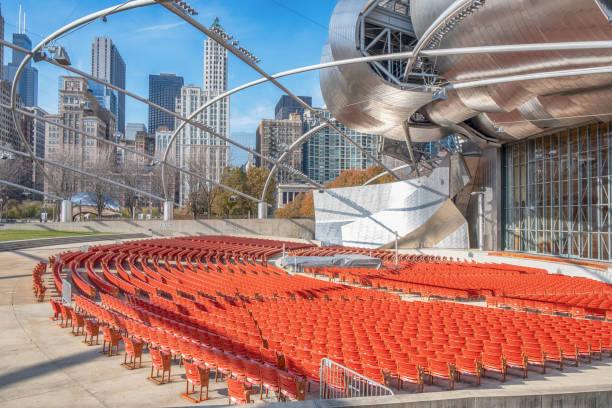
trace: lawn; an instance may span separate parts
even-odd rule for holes
[[[0,230],[0,241],[24,240],[28,239],[49,238],[72,236],[103,234],[99,232],[79,231],[60,231],[38,230],[16,230],[6,229],[4,230]]]

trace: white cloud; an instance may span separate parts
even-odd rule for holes
[[[240,132],[249,131],[254,132],[261,120],[267,118],[273,118],[273,114],[274,110],[273,106],[259,105],[258,106],[250,110],[244,114],[237,110],[234,115],[231,116],[230,121],[232,132]]]
[[[166,31],[181,25],[183,25],[187,23],[185,21],[181,21],[181,22],[165,24],[154,25],[142,28],[135,31],[136,32],[161,31]]]

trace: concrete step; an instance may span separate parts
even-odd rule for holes
[[[82,243],[86,244],[91,242],[113,240],[119,240],[143,238],[149,237],[148,235],[140,233],[133,233],[131,234],[114,234],[92,235],[69,236],[65,237],[49,238],[0,242],[0,252],[19,250],[33,248],[69,244],[78,243]]]

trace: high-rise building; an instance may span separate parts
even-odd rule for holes
[[[278,159],[291,144],[302,135],[302,119],[300,115],[296,113],[291,113],[288,120],[265,119],[261,121],[256,132],[256,150],[263,155],[271,158]],[[302,152],[300,147],[291,152],[282,163],[301,171],[302,165]],[[275,174],[274,177],[277,184],[286,184],[299,182],[302,180],[284,169],[278,169]],[[257,166],[271,170],[273,164],[267,161],[263,161],[260,157],[256,157],[256,162]]]
[[[97,100],[89,90],[88,81],[82,77],[60,76],[59,103],[59,115],[47,115],[46,118],[56,121],[60,124],[78,129],[82,132],[104,139],[110,140],[114,139],[115,117],[113,113],[101,107]],[[74,166],[87,169],[100,164],[100,160],[107,160],[109,165],[114,165],[116,158],[116,153],[112,147],[96,139],[47,123],[45,131],[45,157]],[[66,190],[59,192],[64,194],[74,192],[84,187],[82,183],[82,178],[71,177],[67,179],[58,173],[54,178],[58,187]],[[47,173],[52,174],[57,173],[59,169],[46,165]],[[45,179],[45,191],[50,191],[52,188]]]
[[[17,87],[17,91],[21,98],[23,105],[32,107],[37,106],[38,86],[38,70],[33,66],[29,60],[22,73]],[[21,6],[19,12],[19,21],[16,33],[13,33],[12,42],[15,45],[28,50],[32,50],[32,42],[26,33],[25,22],[25,12],[23,15],[23,23],[22,21]],[[3,78],[12,83],[16,74],[18,68],[25,57],[24,53],[14,49],[12,51],[12,59],[10,63],[3,67]],[[2,18],[1,26],[3,34],[4,22]],[[2,54],[0,61],[4,60]]]
[[[117,117],[118,109],[118,92],[105,86],[105,85],[99,83],[91,80],[89,80],[89,89],[100,105],[100,107],[114,113]]]
[[[110,38],[100,37],[96,37],[92,43],[91,52],[91,68],[92,76],[106,81],[115,86],[126,89],[126,65],[115,45]],[[120,92],[117,96],[117,110],[112,112],[116,115],[116,128],[120,133],[125,133],[125,95]]]
[[[4,23],[5,23],[4,19],[2,15],[1,8],[0,9],[0,40],[4,40]],[[2,68],[3,70],[4,64],[4,46],[0,47],[0,68]]]
[[[179,134],[177,142],[177,156],[182,167],[194,170],[212,180],[221,181],[223,170],[229,163],[230,148],[227,142],[194,126],[186,125]],[[204,45],[204,85],[203,89],[192,85],[182,87],[180,97],[176,99],[176,112],[186,117],[203,104],[219,95],[227,90],[228,67],[227,62],[227,50],[211,39],[206,39]],[[210,106],[197,116],[196,120],[205,124],[224,137],[229,139],[229,98],[227,97]],[[179,190],[179,203],[184,204],[190,193],[191,189],[190,180],[194,179],[181,174]],[[222,30],[217,17],[211,28]]]
[[[179,164],[183,167],[196,171],[208,178],[217,181],[221,180],[223,170],[229,163],[229,146],[227,142],[196,127],[187,124],[178,135],[177,145]],[[196,120],[209,126],[219,133],[227,138],[229,134],[228,127],[229,120],[227,100],[222,100],[209,107],[197,116]],[[184,86],[181,91],[181,98],[177,100],[176,111],[186,118],[201,105],[205,103],[214,96],[196,86]],[[181,179],[179,203],[183,205],[190,192],[189,177],[181,173]]]
[[[227,90],[227,80],[228,74],[227,63],[228,59],[227,50],[217,42],[209,38],[204,41],[203,87],[203,89],[210,94],[219,95]],[[211,27],[216,29],[223,30],[217,17]]]
[[[42,119],[49,114],[46,111],[38,107],[24,107],[25,110],[37,116],[33,118],[28,117],[24,119],[28,124],[29,132],[28,130],[29,135],[27,138],[31,143],[35,156],[43,158],[45,157],[45,123]],[[32,162],[32,186],[36,189],[41,190],[44,188],[43,181],[43,176],[41,171],[36,164]]]
[[[126,125],[125,140],[130,141],[134,141],[138,132],[142,132],[147,133],[147,128],[145,124],[141,123],[129,123]]]
[[[181,88],[184,84],[183,76],[177,76],[174,74],[162,73],[158,75],[149,75],[149,101],[174,112],[176,102],[176,98],[180,97],[181,93]],[[153,107],[149,106],[148,127],[151,134],[155,133],[159,126],[163,126],[170,130],[175,130],[175,118],[171,115]]]
[[[285,120],[289,119],[289,115],[293,113],[297,113],[301,116],[304,114],[305,108],[299,104],[296,100],[287,95],[282,95],[275,107],[275,120]],[[312,98],[308,96],[298,96],[300,99],[310,106],[312,106]]]
[[[325,183],[336,179],[342,171],[353,169],[364,169],[376,164],[367,157],[355,146],[343,138],[333,128],[327,127],[314,135],[303,145],[303,171],[310,178],[320,183]],[[379,143],[379,136],[358,132],[348,128],[333,119],[329,111],[325,109],[315,109],[319,114],[333,121],[345,134],[375,157],[382,159],[378,149]],[[319,124],[319,120],[308,110],[304,115],[304,132]]]

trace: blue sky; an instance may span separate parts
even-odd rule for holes
[[[90,73],[90,47],[94,36],[106,36],[112,38],[127,65],[127,89],[144,97],[148,97],[148,74],[166,72],[183,76],[186,84],[202,85],[203,66],[203,35],[161,6],[155,5],[110,16],[106,23],[98,20],[62,38],[57,42],[68,50],[73,66]],[[306,2],[291,0],[192,0],[188,3],[200,13],[195,18],[208,27],[218,15],[222,26],[244,46],[261,59],[260,66],[270,74],[319,62],[322,47],[326,41],[329,20],[336,2],[332,0],[311,0]],[[6,0],[1,3],[5,24],[5,38],[11,40],[16,28],[19,3],[26,12],[27,32],[34,44],[66,23],[97,10],[118,4],[120,0],[111,1],[107,0]],[[255,131],[260,118],[273,118],[275,105],[282,92],[272,85],[260,85],[231,97],[230,132],[233,139],[249,146],[255,146]],[[57,95],[58,77],[68,72],[44,63],[38,63],[39,77],[39,105],[51,113],[57,112]],[[313,96],[313,105],[322,106],[318,73],[312,72],[280,80],[295,94]],[[230,55],[229,66],[229,88],[258,78],[257,74],[236,58]],[[126,97],[126,121],[147,123],[148,106]],[[242,164],[246,159],[246,155],[233,148],[231,154],[233,164]],[[10,50],[5,50],[5,63],[10,61]]]

